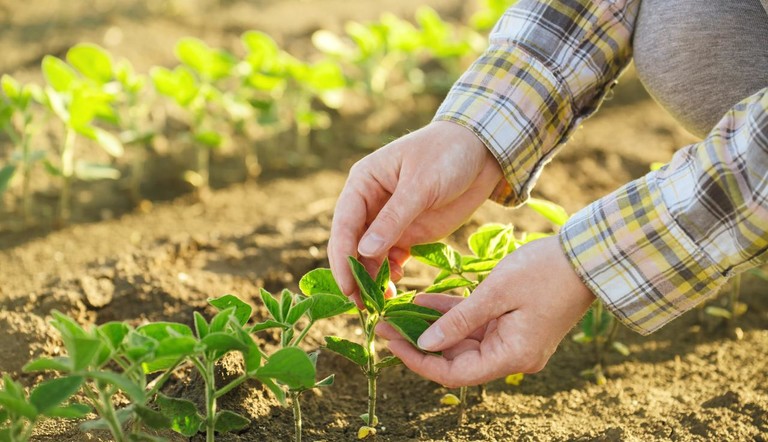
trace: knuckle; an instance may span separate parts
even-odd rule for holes
[[[401,218],[399,214],[393,210],[385,208],[378,214],[377,218],[377,222],[383,225],[388,226],[397,226],[401,224]]]
[[[462,309],[452,309],[448,315],[449,322],[449,326],[460,333],[466,335],[472,331],[472,327],[471,322],[466,312]]]

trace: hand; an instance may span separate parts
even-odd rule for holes
[[[595,298],[572,269],[555,236],[531,242],[514,252],[502,261],[468,298],[445,295],[418,295],[415,303],[447,312],[420,337],[419,346],[428,351],[442,351],[442,356],[426,354],[416,349],[387,324],[376,328],[380,335],[390,340],[389,347],[410,369],[422,376],[451,388],[479,384],[513,373],[530,373],[539,371],[544,367],[562,339],[584,314]]]
[[[412,245],[436,240],[445,237],[459,227],[490,195],[502,176],[500,167],[490,152],[476,135],[468,129],[452,122],[434,122],[421,129],[399,139],[370,154],[354,165],[336,206],[328,249],[329,259],[333,273],[343,292],[349,295],[355,294],[356,287],[347,262],[347,256],[362,256],[368,270],[373,271],[387,257],[391,260],[393,279],[397,281],[402,275],[402,266],[409,257],[408,251]]]

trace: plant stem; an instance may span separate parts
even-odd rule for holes
[[[737,315],[737,311],[736,311],[740,296],[741,288],[741,274],[736,274],[732,279],[732,286],[730,291],[729,298],[731,317],[730,322],[735,325]]]
[[[214,442],[215,438],[215,427],[216,401],[215,376],[214,374],[215,366],[214,362],[210,360],[206,360],[204,373],[202,373],[205,381],[206,415],[206,442]]]
[[[74,152],[76,136],[75,130],[67,126],[65,140],[61,154],[61,170],[63,181],[60,196],[59,214],[58,221],[62,224],[68,220],[70,215],[70,189],[72,178],[74,174]]]
[[[602,365],[602,345],[604,345],[604,340],[600,333],[601,324],[603,313],[603,304],[598,300],[594,306],[592,326],[593,326],[593,347],[595,355],[595,365]]]
[[[114,408],[112,404],[110,395],[106,393],[105,389],[100,388],[98,397],[89,393],[88,389],[84,389],[91,400],[98,413],[105,421],[108,425],[113,436],[116,442],[124,442],[126,439],[119,421],[116,416]]]
[[[203,146],[197,146],[197,165],[198,173],[201,179],[199,190],[203,193],[207,192],[209,188],[210,166],[211,149]]]
[[[249,378],[247,374],[243,374],[220,389],[215,392],[215,398],[218,398],[222,396],[238,386],[244,382]]]
[[[302,418],[300,402],[300,397],[301,391],[297,391],[291,390],[290,394],[292,402],[294,421],[295,433],[295,442],[301,442],[302,438]]]
[[[147,395],[148,398],[152,398],[162,387],[165,382],[169,379],[173,372],[186,358],[186,356],[182,356],[168,369],[158,378],[156,380],[152,381],[153,385]]]
[[[306,336],[310,328],[314,325],[315,321],[313,320],[312,319],[302,331],[298,337],[291,342],[290,346],[298,346],[301,342]]]
[[[377,380],[378,374],[375,366],[376,362],[375,337],[374,331],[377,320],[374,319],[370,327],[365,329],[366,335],[366,348],[368,351],[368,361],[366,373],[368,378],[368,426],[374,427],[377,422],[375,411],[376,410]]]
[[[459,407],[458,421],[458,425],[462,425],[464,422],[467,398],[467,392],[468,390],[466,386],[460,387],[459,398],[460,402]]]

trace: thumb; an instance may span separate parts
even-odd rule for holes
[[[471,335],[475,331],[484,327],[491,321],[506,313],[510,307],[502,304],[501,290],[493,290],[489,284],[481,284],[469,297],[464,299],[448,311],[425,331],[418,340],[418,346],[422,349],[428,351],[440,351],[455,345]]]
[[[379,257],[385,254],[396,242],[417,216],[423,212],[425,208],[424,199],[420,193],[417,186],[408,186],[400,183],[393,194],[371,223],[361,240],[358,247],[359,254],[366,257]]]

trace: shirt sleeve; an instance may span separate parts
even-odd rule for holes
[[[504,178],[492,196],[495,201],[508,205],[520,205],[526,200],[541,171],[580,123],[597,109],[605,93],[613,87],[615,80],[631,58],[631,37],[640,0],[520,0],[504,14],[491,33],[489,47],[457,81],[436,113],[434,120],[451,121],[471,129],[485,143],[502,167]]]
[[[560,231],[561,244],[572,265],[585,283],[627,326],[643,334],[652,332],[713,294],[733,275],[768,261],[768,87],[739,103],[726,114],[705,140],[679,150],[668,165],[624,186],[576,213]]]

